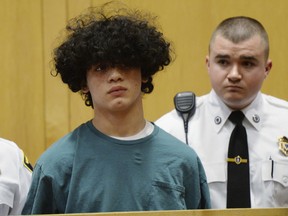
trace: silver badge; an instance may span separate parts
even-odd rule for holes
[[[252,117],[252,118],[255,123],[259,123],[260,121],[260,117],[256,114],[255,113]]]
[[[216,116],[214,120],[215,124],[219,125],[220,124],[222,120],[221,117],[217,116]]]

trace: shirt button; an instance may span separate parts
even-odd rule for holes
[[[288,177],[286,176],[284,176],[283,179],[283,181],[285,184],[288,183]]]

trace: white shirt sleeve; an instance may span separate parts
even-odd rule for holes
[[[0,215],[4,216],[8,215],[10,208],[10,207],[5,204],[0,204]]]
[[[7,210],[8,206],[9,214],[14,215],[20,215],[23,207],[25,203],[28,192],[31,182],[31,177],[32,173],[29,169],[25,164],[25,157],[21,149],[14,143],[10,141],[6,140],[0,138],[0,209],[0,216],[8,214],[4,214]]]

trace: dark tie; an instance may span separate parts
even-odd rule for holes
[[[227,194],[227,208],[247,208],[251,207],[250,194],[250,188],[249,165],[249,160],[247,138],[246,130],[242,123],[244,118],[244,114],[240,111],[234,111],[229,115],[229,120],[236,125],[232,132],[230,139],[228,153],[228,171]]]

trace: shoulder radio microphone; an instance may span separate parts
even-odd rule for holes
[[[188,145],[188,124],[189,120],[193,115],[195,113],[196,105],[195,93],[188,91],[184,91],[186,92],[181,92],[177,93],[174,97],[174,104],[175,108],[182,118],[183,119],[185,136],[186,140],[186,144]]]

